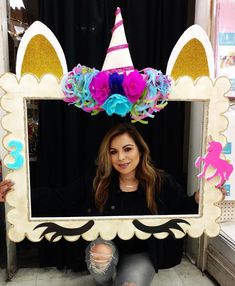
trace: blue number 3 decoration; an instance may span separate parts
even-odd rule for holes
[[[7,163],[6,166],[10,169],[16,170],[22,167],[24,163],[24,158],[20,152],[21,152],[23,148],[23,144],[20,141],[16,140],[12,140],[8,142],[8,147],[12,148],[16,148],[10,152],[10,154],[14,159],[14,163]]]

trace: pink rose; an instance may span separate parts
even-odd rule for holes
[[[89,86],[89,89],[92,96],[97,102],[100,106],[101,105],[105,102],[108,97],[110,92],[109,85],[109,77],[107,73],[103,72],[99,72],[96,76],[93,77]]]
[[[146,86],[146,83],[143,78],[141,74],[136,70],[126,75],[124,75],[124,79],[122,84],[125,94],[128,98],[130,102],[134,103],[135,102],[139,99],[143,92]]]

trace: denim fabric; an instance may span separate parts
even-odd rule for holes
[[[155,274],[155,270],[154,268],[147,252],[140,252],[142,253],[128,254],[120,256],[120,258],[117,269],[117,275],[115,281],[115,286],[119,286],[124,285],[125,282],[134,283],[136,283],[132,285],[141,286],[150,286]]]
[[[118,252],[113,242],[104,240],[100,237],[95,240],[91,242],[88,246],[86,250],[86,259],[87,267],[90,273],[93,277],[96,285],[99,286],[108,286],[113,285],[113,277],[115,274],[116,270],[116,266],[118,262]],[[103,243],[111,247],[112,251],[112,256],[110,261],[105,271],[98,271],[92,266],[91,259],[91,250],[94,245],[99,244],[103,244]]]
[[[89,272],[93,276],[95,284],[98,286],[123,286],[125,282],[132,283],[137,286],[150,286],[151,283],[155,274],[154,268],[150,260],[148,253],[144,252],[132,254],[124,254],[120,255],[120,260],[119,257],[118,250],[113,242],[104,240],[101,238],[99,238],[89,244],[86,250],[86,261]],[[91,250],[94,245],[103,243],[110,246],[112,250],[112,254],[111,258],[104,271],[97,270],[91,263]]]

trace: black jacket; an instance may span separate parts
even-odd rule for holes
[[[119,205],[120,199],[120,192],[117,180],[115,180],[109,194],[108,200],[105,206],[104,213],[100,214],[95,208],[93,200],[92,186],[93,176],[91,175],[86,175],[64,188],[59,189],[47,188],[41,188],[33,192],[32,199],[33,204],[32,211],[32,216],[50,216],[92,216],[103,215],[108,216],[115,215],[124,215],[122,204]],[[194,196],[188,197],[173,177],[167,174],[164,174],[162,187],[159,196],[156,192],[156,200],[158,211],[158,215],[181,214],[195,214],[198,210],[198,206],[195,201]],[[183,239],[176,239],[169,235],[166,239],[157,239],[152,236],[146,241],[147,249],[156,272],[160,269],[173,267],[181,261],[183,250]],[[138,195],[143,197],[138,201],[143,202],[142,211],[141,209],[143,215],[151,215],[146,206],[145,193],[141,187]],[[133,203],[134,209],[138,215],[139,206]],[[53,200],[53,206],[51,203]]]

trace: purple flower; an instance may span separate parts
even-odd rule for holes
[[[109,79],[109,84],[111,91],[112,94],[123,94],[124,96],[124,91],[122,85],[124,76],[117,73],[112,73],[114,74],[110,74]]]
[[[102,107],[110,117],[112,114],[116,114],[121,116],[123,117],[131,110],[132,106],[132,104],[126,97],[119,94],[113,94],[106,100]]]
[[[90,92],[99,105],[102,105],[108,97],[110,92],[109,85],[109,77],[107,73],[103,72],[99,72],[96,76],[93,77],[89,86],[89,88]]]
[[[139,99],[143,92],[146,86],[146,83],[143,78],[141,74],[136,70],[126,75],[124,75],[123,85],[124,91],[130,102],[135,102]]]

